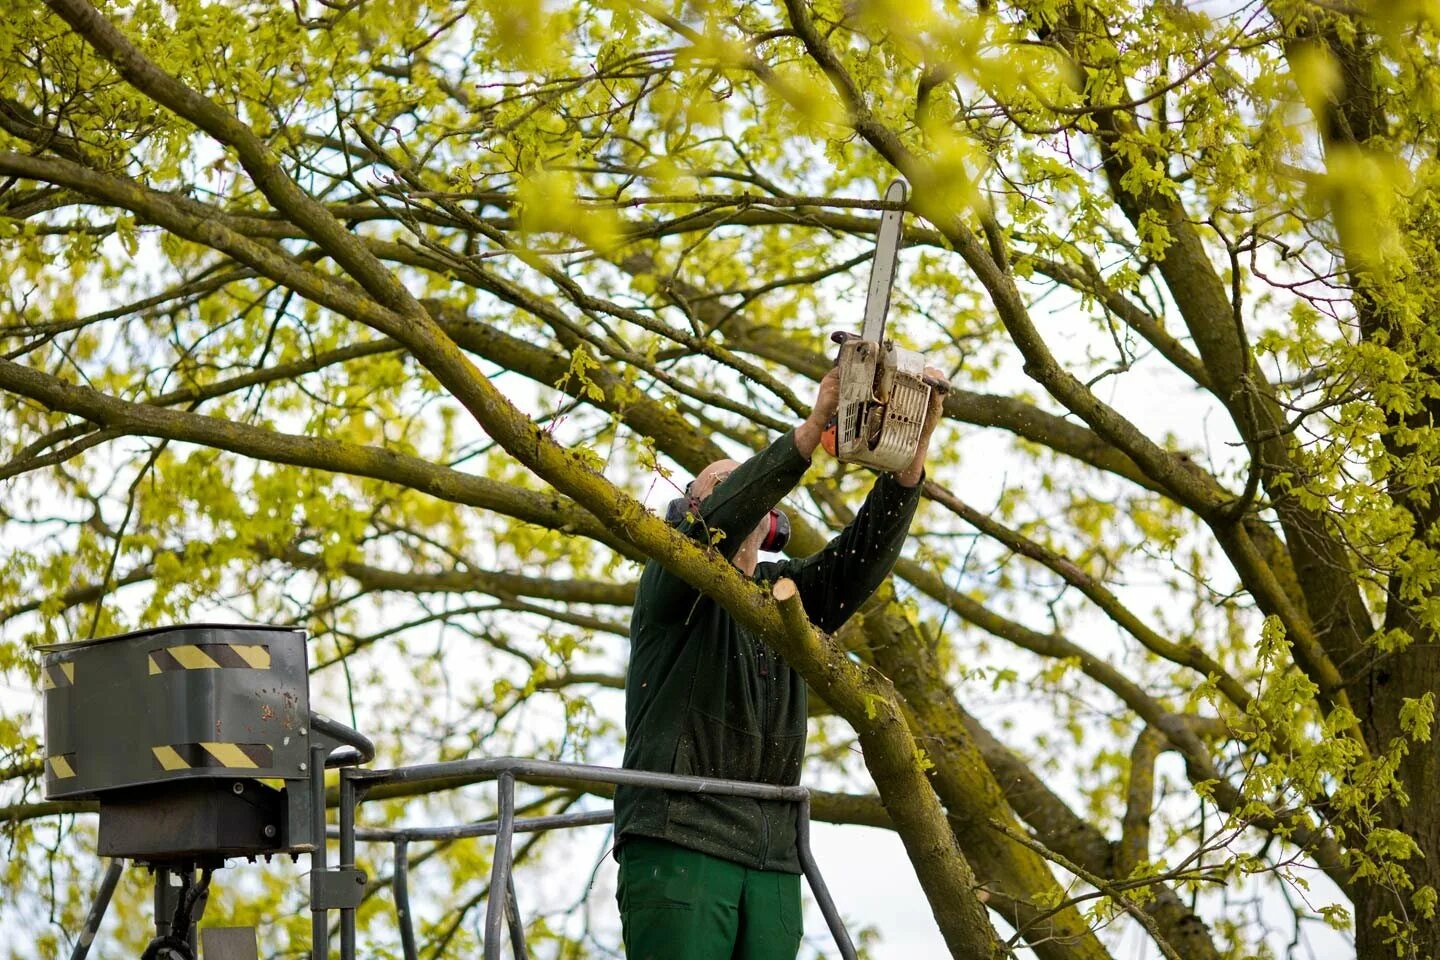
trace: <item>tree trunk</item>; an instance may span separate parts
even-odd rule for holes
[[[1399,831],[1415,842],[1421,853],[1404,864],[1409,881],[1389,884],[1367,880],[1354,885],[1357,960],[1386,960],[1440,957],[1440,922],[1417,909],[1414,893],[1427,887],[1440,892],[1440,754],[1434,741],[1412,742],[1399,723],[1405,703],[1440,688],[1440,647],[1433,646],[1433,638],[1417,632],[1415,646],[1386,658],[1377,654],[1367,673],[1364,694],[1367,700],[1366,733],[1377,750],[1384,744],[1403,741],[1409,749],[1396,770],[1396,778],[1409,803],[1393,797],[1381,806],[1381,820],[1386,828]],[[1358,837],[1355,846],[1364,846]]]

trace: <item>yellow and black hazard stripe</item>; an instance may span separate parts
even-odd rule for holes
[[[42,691],[74,685],[74,661],[62,661],[42,667]]]
[[[156,764],[160,769],[168,771],[210,767],[234,769],[251,769],[268,768],[272,762],[272,747],[266,744],[253,744],[209,742],[152,746],[152,753]]]
[[[53,755],[46,758],[46,763],[49,774],[54,779],[68,779],[76,776],[75,761],[75,753]]]
[[[241,668],[248,669],[270,669],[272,659],[267,645],[230,644],[218,643],[214,644],[181,644],[152,650],[148,656],[148,671],[151,676],[165,672],[183,670]]]

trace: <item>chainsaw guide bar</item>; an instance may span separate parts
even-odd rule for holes
[[[904,210],[903,206],[907,199],[908,191],[904,181],[897,179],[888,186],[884,198],[885,202],[897,205],[882,212],[875,253],[873,257],[861,338],[876,343],[882,342],[899,255]]]

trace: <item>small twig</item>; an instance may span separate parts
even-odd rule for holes
[[[1139,906],[1124,896],[1110,883],[1060,854],[1055,852],[1021,832],[997,819],[991,818],[988,822],[991,827],[1011,839],[1061,867],[1102,892],[1138,921],[1144,927],[1167,960],[1183,960],[1164,937],[1152,917]]]

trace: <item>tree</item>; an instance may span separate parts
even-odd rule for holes
[[[1433,123],[1440,97],[1433,4],[1276,0],[1207,12],[1177,4],[1053,2],[608,2],[140,2],[97,10],[85,0],[45,0],[0,25],[0,219],[7,269],[0,388],[5,413],[3,655],[8,676],[36,676],[31,646],[227,609],[247,618],[303,623],[314,632],[317,679],[358,697],[398,661],[440,678],[489,648],[508,670],[457,719],[425,722],[431,756],[501,745],[578,752],[570,739],[528,741],[515,712],[564,705],[560,736],[615,737],[590,711],[619,683],[617,641],[637,562],[653,557],[725,605],[803,673],[830,715],[816,719],[814,768],[878,791],[822,797],[820,814],[897,831],[953,957],[992,957],[1021,942],[1045,960],[1110,957],[1109,918],[1138,925],[1160,955],[1199,958],[1254,954],[1276,912],[1248,913],[1209,891],[1252,888],[1271,908],[1314,878],[1336,890],[1302,902],[1281,926],[1352,922],[1357,957],[1440,957],[1440,765],[1431,742],[1437,663],[1437,359],[1428,273],[1438,257]],[[893,330],[953,370],[946,453],[931,466],[916,551],[859,619],[828,637],[643,509],[639,496],[791,425],[829,364],[825,334],[857,314],[883,183],[900,174],[914,187]],[[38,731],[24,715],[4,719],[10,890],[28,884],[44,831],[76,805],[37,803]],[[792,550],[810,553],[846,518],[867,478],[827,463],[808,487]],[[434,938],[451,943],[474,899],[461,891]],[[1023,698],[1050,734],[1006,718],[1005,698]],[[390,715],[392,750],[417,735],[415,715]],[[474,853],[439,851],[452,876],[466,876]]]

